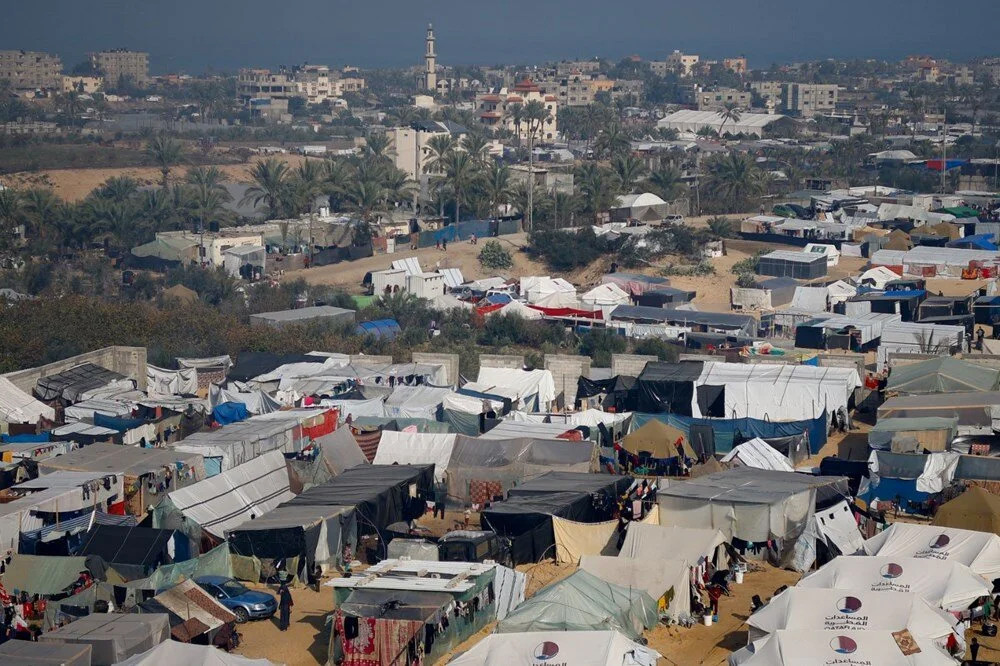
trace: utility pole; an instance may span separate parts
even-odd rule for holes
[[[941,176],[941,190],[942,196],[946,191],[946,185],[947,163],[946,152],[947,130],[947,107],[944,111],[944,116],[942,140],[942,148],[941,153],[942,157]]]
[[[531,231],[533,227],[533,194],[534,188],[533,165],[533,123],[529,118],[528,125],[528,146],[529,150],[528,169],[528,202],[527,231]]]

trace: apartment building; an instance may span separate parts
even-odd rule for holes
[[[614,90],[616,82],[602,75],[594,74],[588,75],[576,72],[567,76],[550,78],[537,82],[542,93],[556,96],[559,104],[563,106],[585,106],[595,102],[597,93],[602,92],[610,93]]]
[[[741,109],[749,109],[752,102],[752,94],[748,91],[728,88],[713,90],[695,90],[693,102],[699,111],[718,111],[730,104],[734,104]]]
[[[596,60],[587,60],[583,61],[563,61],[556,63],[555,69],[558,76],[568,76],[574,74],[588,74],[597,73],[600,68],[600,62]]]
[[[775,104],[779,104],[782,96],[782,89],[784,84],[778,81],[755,81],[750,83],[750,89],[766,102],[772,100]]]
[[[746,56],[740,56],[735,58],[727,58],[723,59],[722,64],[724,68],[734,73],[742,75],[748,71],[748,66]]]
[[[270,99],[287,99],[299,95],[298,86],[291,74],[286,71],[273,72],[268,69],[256,69],[246,68],[240,70],[237,77],[237,98],[242,104],[247,105],[253,100]]]
[[[97,76],[86,76],[64,75],[61,77],[62,83],[62,91],[67,93],[72,92],[91,94],[98,92],[103,88],[104,82],[103,77]]]
[[[697,55],[689,54],[685,54],[675,49],[666,59],[667,69],[671,71],[675,71],[682,76],[690,76],[701,58]]]
[[[804,117],[811,117],[819,113],[832,113],[837,105],[839,87],[834,84],[811,84],[789,83],[783,86],[781,104],[783,112]]]
[[[554,141],[557,137],[557,123],[558,99],[555,95],[543,93],[539,85],[528,79],[524,79],[509,90],[505,88],[496,93],[479,94],[476,99],[477,111],[481,124],[491,129],[505,128],[518,135],[523,140],[527,140],[529,131],[527,123],[523,122],[517,123],[510,112],[515,105],[523,106],[532,101],[540,101],[548,113],[548,117],[534,133],[535,140],[539,142]]]
[[[0,79],[7,79],[14,90],[52,89],[62,89],[62,65],[60,57],[43,52],[36,52],[16,50],[1,50],[0,55]]]
[[[131,80],[135,85],[144,86],[149,83],[149,53],[133,51],[126,49],[113,49],[89,54],[92,67],[103,75],[104,79],[112,86],[116,86],[123,78]]]
[[[365,80],[357,75],[357,69],[347,68],[342,73],[323,65],[306,65],[294,67],[290,70],[282,69],[276,72],[266,69],[245,68],[239,71],[237,79],[237,96],[241,103],[246,104],[252,99],[288,99],[292,97],[300,97],[312,104],[318,104],[328,100],[340,99],[346,92],[357,92],[365,88]]]
[[[387,134],[392,141],[393,149],[392,156],[396,167],[406,173],[411,180],[420,181],[421,175],[425,173],[431,154],[429,143],[432,137],[450,135],[458,142],[469,132],[465,127],[448,121],[418,121],[407,127],[399,127],[388,129]]]

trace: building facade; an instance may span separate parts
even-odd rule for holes
[[[811,117],[817,114],[825,114],[834,112],[837,105],[839,87],[834,84],[811,84],[789,83],[783,86],[781,105],[783,112],[804,117]]]
[[[1,50],[0,55],[0,79],[8,80],[14,90],[54,89],[58,90],[62,88],[62,65],[60,57],[43,52],[35,52],[15,50]]]
[[[700,59],[699,55],[685,54],[675,49],[666,59],[667,70],[676,72],[681,76],[690,76],[697,65]]]
[[[395,166],[407,174],[410,179],[419,182],[421,175],[426,173],[432,154],[428,144],[433,137],[451,135],[457,143],[465,136],[465,127],[433,121],[418,121],[407,127],[398,127],[387,130],[393,146],[393,158]]]
[[[133,51],[126,49],[113,49],[89,54],[92,67],[103,75],[104,79],[112,86],[116,86],[123,78],[131,80],[135,85],[142,86],[149,85],[149,53]]]
[[[525,79],[515,85],[512,90],[502,89],[497,93],[478,94],[476,101],[478,116],[481,124],[491,129],[505,128],[515,134],[522,140],[527,140],[530,130],[526,121],[517,122],[512,112],[517,105],[523,106],[532,101],[538,101],[543,105],[547,113],[547,117],[537,128],[534,133],[534,140],[538,142],[554,141],[557,137],[557,125],[558,99],[555,95],[543,93],[539,86],[529,79]]]
[[[437,93],[436,50],[435,37],[432,25],[428,25],[425,42],[424,73],[423,87],[426,92]]]
[[[610,94],[615,88],[616,82],[602,75],[593,74],[588,75],[577,72],[563,77],[555,77],[542,80],[537,82],[542,93],[556,96],[559,106],[584,106],[594,103],[599,92],[606,92]]]
[[[268,69],[240,69],[237,78],[237,98],[244,105],[249,104],[251,100],[270,99],[282,99],[286,100],[299,94],[298,86],[289,72],[285,71],[273,72]]]
[[[744,110],[750,108],[752,101],[752,94],[748,91],[728,88],[713,90],[696,90],[694,103],[699,111],[718,111],[725,108],[727,104],[734,104],[739,108]]]
[[[722,64],[724,68],[734,73],[742,75],[748,71],[748,66],[746,56],[740,56],[735,58],[727,58],[723,59]]]
[[[67,93],[72,92],[91,94],[98,92],[103,89],[104,81],[103,77],[95,76],[76,76],[62,75],[62,91]]]

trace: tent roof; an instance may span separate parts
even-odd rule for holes
[[[705,560],[713,562],[716,548],[728,540],[721,530],[708,528],[695,528],[649,524],[638,522],[630,522],[628,526],[625,540],[619,555],[644,560],[658,560],[668,551],[671,558],[688,562],[694,566]]]
[[[790,460],[762,439],[756,437],[737,446],[722,458],[721,462],[726,463],[737,461],[748,467],[769,470],[790,472],[795,470]]]
[[[864,543],[865,552],[871,555],[926,558],[955,561],[966,565],[974,572],[989,580],[1000,577],[1000,536],[993,533],[933,525],[894,523],[890,527]]]
[[[531,631],[488,635],[466,652],[457,656],[449,662],[450,666],[504,666],[535,663],[549,655],[574,666],[621,666],[627,662],[636,666],[655,666],[660,655],[650,648],[635,643],[617,631],[575,631],[570,634],[559,631]]]
[[[173,666],[181,663],[187,666],[276,666],[275,662],[263,658],[257,659],[226,652],[213,646],[197,645],[170,640],[164,642],[149,650],[120,662],[115,666]]]
[[[741,666],[780,666],[786,664],[877,664],[881,666],[946,666],[955,664],[955,660],[942,649],[938,648],[931,639],[912,636],[917,652],[910,656],[905,655],[891,630],[863,631],[847,630],[827,631],[779,630],[753,644],[753,652],[749,646],[731,655],[730,664]]]
[[[97,555],[110,564],[155,565],[166,551],[175,530],[96,524],[83,536],[83,542],[79,551],[79,555]]]
[[[794,472],[773,471],[744,467],[737,467],[726,471],[671,485],[658,491],[658,495],[712,501],[758,504],[773,504],[805,490],[827,486],[832,486],[839,489],[843,485],[843,495],[847,494],[846,485],[847,479],[843,477],[816,476]]]
[[[979,486],[970,486],[965,492],[940,506],[931,524],[941,526],[1000,534],[1000,496],[993,494]]]
[[[19,640],[9,640],[0,645],[0,663],[18,664],[22,666],[90,666],[92,658],[92,647],[88,645],[49,643]]]
[[[202,465],[202,455],[170,449],[132,447],[98,442],[42,462],[39,466],[40,473],[44,475],[57,470],[96,472],[119,472],[129,476],[138,476],[160,470],[164,467],[179,462],[199,469]]]
[[[39,594],[45,596],[53,595],[63,591],[77,580],[81,571],[86,570],[86,557],[72,557],[14,554],[3,576],[3,586],[12,593],[16,590],[26,591],[30,594]]]
[[[622,441],[623,448],[632,453],[637,454],[641,451],[647,451],[655,458],[669,458],[676,457],[677,453],[674,444],[678,438],[682,439],[685,452],[689,457],[697,458],[697,454],[693,450],[682,431],[657,419],[652,419],[626,436]]]
[[[910,394],[941,393],[960,391],[991,391],[996,389],[1000,380],[1000,370],[991,368],[946,356],[942,356],[917,363],[894,367],[888,379],[887,390]]]
[[[0,376],[0,421],[5,421],[9,423],[37,423],[39,419],[43,417],[50,420],[56,419],[54,410],[17,387],[7,378]]]

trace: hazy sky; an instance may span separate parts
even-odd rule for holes
[[[423,57],[423,29],[431,22],[435,23],[440,64],[526,63],[553,59],[600,56],[615,59],[633,53],[656,60],[675,48],[713,58],[746,53],[752,67],[767,67],[770,63],[831,57],[896,59],[915,52],[956,59],[1000,54],[995,32],[1000,18],[1000,0],[685,0],[119,0],[1,0],[0,47],[57,52],[69,69],[89,50],[119,47],[150,51],[153,72],[233,70],[241,66],[269,66],[307,62],[372,67],[416,65]]]

